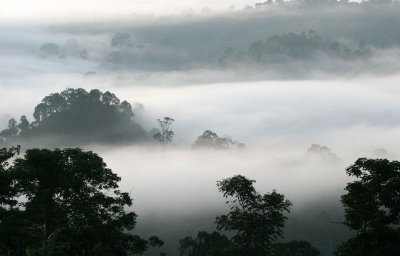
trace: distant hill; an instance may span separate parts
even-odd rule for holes
[[[77,146],[92,143],[104,143],[108,144],[131,143],[143,142],[149,139],[147,132],[137,123],[133,119],[134,115],[131,104],[126,101],[122,101],[114,94],[110,92],[104,92],[94,89],[89,92],[81,88],[76,89],[67,89],[59,93],[53,93],[43,98],[42,102],[37,105],[34,110],[33,116],[35,120],[31,124],[25,116],[21,116],[19,124],[15,119],[9,119],[8,128],[0,132],[0,136],[3,144],[30,143],[42,145],[47,144],[58,146],[58,144],[63,145],[73,145]]]

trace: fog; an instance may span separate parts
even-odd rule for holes
[[[12,116],[22,113],[32,113],[33,107],[44,94],[60,90],[72,84],[90,89],[95,84],[97,88],[112,90],[119,97],[130,102],[141,102],[145,108],[135,118],[148,130],[157,126],[156,119],[168,115],[175,119],[172,129],[175,133],[174,143],[167,150],[157,146],[119,146],[89,145],[83,146],[101,155],[110,168],[122,177],[121,189],[130,192],[134,200],[134,209],[139,215],[137,232],[150,235],[157,234],[166,239],[168,251],[176,252],[178,239],[203,229],[214,230],[214,217],[226,211],[225,202],[217,190],[216,181],[239,173],[257,181],[256,187],[262,194],[276,189],[294,203],[287,227],[287,238],[304,239],[309,240],[324,252],[329,252],[349,234],[345,227],[338,227],[329,221],[343,221],[342,211],[339,200],[348,179],[344,170],[359,157],[383,157],[397,160],[399,149],[398,139],[400,135],[398,91],[396,86],[400,77],[396,76],[376,79],[343,80],[271,81],[235,83],[201,84],[180,86],[131,85],[129,81],[122,80],[103,82],[96,78],[56,77],[38,78],[38,86],[33,79],[29,83],[33,88],[10,87],[4,90],[11,100],[2,101],[0,109]],[[210,129],[221,135],[227,135],[246,144],[246,148],[242,150],[195,150],[190,147],[205,129]],[[307,151],[313,143],[327,146],[337,158],[329,154]],[[14,99],[24,98],[23,105]],[[44,84],[57,84],[48,88]],[[172,229],[175,235],[169,235]]]
[[[46,95],[72,88],[108,90],[132,104],[142,104],[143,108],[136,108],[134,119],[147,131],[158,126],[156,119],[168,116],[176,119],[171,128],[175,134],[173,143],[166,148],[150,144],[116,145],[92,144],[79,146],[98,153],[112,170],[122,177],[121,190],[130,192],[134,200],[133,208],[139,215],[137,233],[158,236],[166,240],[167,252],[175,256],[179,239],[203,229],[214,230],[214,217],[228,210],[215,182],[239,173],[257,181],[254,187],[263,194],[276,189],[294,203],[287,225],[287,239],[307,240],[316,245],[324,255],[329,255],[339,243],[350,235],[345,227],[332,225],[332,221],[344,221],[339,198],[348,180],[344,169],[360,157],[398,159],[400,131],[400,67],[398,61],[400,55],[399,4],[360,7],[356,5],[328,7],[324,5],[306,7],[301,5],[277,6],[266,8],[244,8],[256,2],[240,1],[220,1],[217,5],[209,1],[176,1],[168,5],[159,1],[104,1],[95,9],[90,9],[96,1],[88,1],[80,11],[82,15],[73,20],[73,11],[82,1],[71,1],[58,6],[42,0],[34,4],[19,0],[7,4],[0,9],[0,31],[3,35],[0,41],[0,130],[6,128],[9,118],[25,115],[31,120],[34,109]],[[238,62],[228,67],[219,66],[219,60],[228,46],[236,52],[247,52],[253,42],[292,32],[299,35],[312,29],[326,42],[336,41],[355,52],[364,39],[369,55],[358,58],[344,58],[316,51],[307,59],[283,58],[271,63]],[[205,130],[211,130],[222,136],[226,135],[246,144],[242,150],[195,150],[192,145]],[[128,33],[131,46],[113,47],[110,42],[116,33]],[[58,46],[54,54],[41,47],[47,42]],[[326,151],[310,150],[312,143],[327,147]]]

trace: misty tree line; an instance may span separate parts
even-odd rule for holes
[[[171,126],[175,120],[169,117],[165,117],[157,120],[159,128],[153,128],[150,132],[146,132],[134,119],[134,111],[130,103],[126,101],[122,101],[114,94],[108,91],[104,93],[96,89],[88,91],[81,88],[75,89],[70,88],[58,93],[53,93],[43,98],[42,102],[35,107],[33,115],[34,121],[30,122],[25,115],[21,116],[19,123],[12,117],[8,122],[8,127],[0,132],[0,144],[8,145],[18,143],[22,143],[36,139],[41,139],[55,137],[58,142],[64,143],[68,142],[72,144],[79,145],[90,143],[115,143],[119,144],[124,143],[129,143],[152,142],[152,138],[163,146],[166,147],[173,142],[174,133]],[[193,148],[223,149],[238,148],[245,148],[244,144],[236,141],[228,136],[219,137],[218,135],[210,130],[206,130],[193,144]]]
[[[240,66],[254,68],[253,64],[270,67],[273,71],[286,71],[278,64],[290,64],[294,61],[305,61],[314,68],[320,68],[327,72],[339,71],[341,65],[333,61],[358,61],[375,56],[378,56],[380,48],[386,48],[390,46],[398,46],[398,38],[387,25],[383,19],[382,31],[387,31],[384,36],[380,35],[374,36],[365,35],[364,28],[359,27],[360,33],[344,34],[336,31],[336,38],[323,38],[316,33],[327,33],[323,28],[310,24],[306,27],[299,27],[281,28],[286,34],[280,34],[274,29],[258,28],[256,35],[251,34],[241,47],[237,45],[244,40],[229,41],[222,37],[218,39],[223,43],[212,49],[204,50],[202,56],[197,56],[198,51],[186,47],[180,40],[185,40],[186,34],[173,36],[180,31],[177,27],[172,35],[161,34],[156,39],[145,34],[134,26],[122,28],[116,28],[107,35],[107,39],[97,48],[102,52],[96,52],[88,46],[86,42],[79,43],[76,39],[71,39],[64,43],[58,42],[46,42],[38,47],[39,55],[43,57],[75,58],[88,59],[100,62],[102,67],[106,67],[110,70],[123,70],[127,69],[144,70],[179,70],[190,69],[194,66],[204,68],[233,68]],[[342,8],[366,10],[366,14],[376,6],[385,6],[399,8],[398,1],[388,0],[375,0],[356,2],[328,0],[301,0],[296,1],[265,1],[247,9],[267,9],[273,6],[284,6],[287,10],[298,8],[307,9],[312,6],[329,6]],[[377,46],[374,38],[388,38],[384,45]],[[327,59],[328,67],[320,67],[318,58]],[[358,70],[355,66],[345,66],[340,72],[345,72],[352,68]],[[377,8],[375,13],[380,13],[387,8]],[[375,20],[365,18],[365,25]],[[306,32],[309,28],[317,31],[312,33]],[[87,75],[92,75],[96,72],[88,70]],[[372,45],[376,46],[377,51],[373,51]],[[264,25],[274,27],[273,20],[271,24]],[[189,56],[182,56],[184,51]],[[172,42],[177,45],[171,47]],[[337,19],[342,18],[338,15]],[[371,26],[375,26],[372,22]]]
[[[357,1],[345,0],[267,0],[267,1],[255,4],[256,7],[268,7],[269,5],[276,4],[282,5],[284,4],[289,5],[294,3],[295,4],[334,4],[347,5],[345,4],[354,5],[367,6],[373,4],[380,4],[395,3],[399,3],[399,0],[362,0],[358,2]]]
[[[360,41],[357,47],[353,47],[341,42],[322,38],[317,32],[311,30],[297,34],[292,32],[274,35],[269,37],[265,40],[261,39],[252,42],[247,50],[236,50],[227,46],[217,61],[219,67],[224,68],[231,68],[244,63],[252,63],[264,65],[283,63],[288,63],[293,60],[300,60],[304,61],[318,58],[324,56],[332,59],[353,60],[370,57],[372,54],[371,50],[367,45],[365,41]],[[118,49],[110,54],[108,58],[109,62],[119,65],[130,65],[138,61],[138,56],[131,50],[134,46],[132,36],[128,33],[119,32],[115,34],[111,40],[111,45]]]
[[[86,151],[76,148],[54,149],[29,149],[20,157],[20,147],[0,148],[0,255],[48,256],[81,255],[133,255],[142,254],[150,247],[161,248],[164,242],[155,235],[146,239],[134,234],[137,215],[126,207],[132,206],[131,195],[119,190],[118,183],[121,179],[107,167],[102,158],[90,151]],[[306,241],[282,242],[284,228],[292,203],[274,189],[271,193],[259,194],[252,185],[256,182],[241,175],[237,175],[217,182],[217,187],[227,201],[228,212],[215,218],[217,230],[211,233],[200,231],[195,238],[189,236],[179,240],[181,256],[262,256],[266,255],[287,256],[319,256],[319,251]],[[400,250],[400,162],[383,159],[371,159],[361,158],[345,170],[347,174],[354,179],[345,188],[346,193],[340,198],[345,210],[344,220],[342,224],[355,231],[356,235],[338,247],[334,254],[338,256],[356,256],[397,255]],[[157,255],[167,255],[159,249]]]
[[[303,32],[299,34],[293,33],[286,33],[279,35],[270,36],[265,40],[258,40],[252,43],[246,51],[239,51],[237,52],[231,47],[226,48],[219,59],[219,63],[221,67],[230,67],[242,63],[255,63],[264,65],[289,62],[292,60],[310,60],[313,58],[317,58],[321,55],[325,55],[330,58],[337,58],[345,60],[354,60],[354,59],[367,57],[371,55],[371,51],[363,41],[359,43],[358,48],[352,49],[348,46],[337,41],[333,41],[324,39],[313,30],[309,30],[307,33]]]

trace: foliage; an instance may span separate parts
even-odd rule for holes
[[[263,64],[271,64],[285,62],[295,59],[300,59],[302,60],[311,59],[320,55],[345,59],[361,57],[370,55],[370,51],[362,41],[357,49],[353,49],[337,41],[325,40],[313,30],[311,30],[306,33],[304,32],[297,34],[292,32],[279,35],[270,36],[265,40],[259,40],[252,43],[246,52],[241,51],[237,53],[230,47],[226,48],[219,60],[220,66],[225,67],[238,62],[245,61]]]
[[[210,130],[206,130],[201,136],[199,136],[193,145],[194,148],[206,148],[211,149],[209,148],[218,149],[229,149],[234,146],[238,148],[244,148],[245,146],[244,144],[233,140],[229,137],[225,136],[220,138],[217,134]]]
[[[254,180],[250,180],[243,176],[238,175],[233,177],[218,181],[217,185],[220,192],[222,192],[224,197],[228,199],[227,203],[230,207],[230,211],[227,215],[223,215],[216,218],[217,230],[235,231],[232,241],[233,245],[237,248],[239,254],[252,255],[264,255],[268,253],[274,241],[283,236],[283,228],[287,217],[283,214],[288,211],[291,205],[290,201],[284,199],[284,195],[274,192],[262,195],[257,192],[253,186]]]
[[[231,251],[230,245],[231,246],[229,239],[226,236],[219,233],[218,232],[208,233],[204,231],[199,231],[197,237],[193,238],[189,236],[179,240],[180,248],[180,255],[182,256],[186,255],[187,256],[219,256],[232,255],[230,249]]]
[[[126,101],[121,101],[112,93],[108,91],[104,93],[96,89],[87,92],[86,90],[80,88],[78,89],[67,89],[60,93],[54,93],[47,96],[35,108],[34,115],[35,121],[30,124],[26,116],[22,116],[18,125],[14,118],[10,120],[8,129],[1,131],[0,136],[4,139],[8,139],[12,137],[17,137],[20,139],[29,138],[48,137],[53,136],[69,142],[78,141],[80,144],[92,142],[119,142],[145,140],[147,139],[147,133],[136,123],[132,119],[134,115],[131,105]]]
[[[337,249],[336,255],[391,255],[392,251],[399,251],[400,233],[395,227],[399,225],[400,219],[400,162],[396,161],[390,161],[386,159],[372,159],[360,158],[352,165],[346,169],[347,174],[356,178],[356,180],[347,184],[345,189],[347,192],[341,199],[345,209],[345,224],[352,229],[358,231],[357,236],[349,240]]]
[[[11,118],[8,122],[8,124],[7,129],[0,131],[0,137],[4,138],[4,139],[17,136],[18,134],[18,130],[17,121],[13,118]]]
[[[132,36],[127,33],[117,33],[112,37],[111,41],[111,45],[114,47],[132,47],[131,37]]]
[[[310,154],[319,156],[320,157],[325,160],[335,161],[338,160],[338,156],[334,153],[326,146],[321,145],[317,144],[311,144],[310,148],[307,150]]]
[[[168,117],[164,117],[164,119],[163,120],[157,119],[158,122],[160,127],[160,130],[157,130],[153,136],[153,138],[159,142],[159,143],[165,147],[172,142],[174,134],[174,133],[171,129],[172,122],[176,121],[172,118]]]
[[[397,256],[400,251],[400,231],[393,229],[385,229],[378,232],[369,232],[365,234],[359,234],[345,242],[338,247],[334,253],[335,256],[378,256],[382,255],[389,256]]]
[[[11,180],[12,182],[11,176],[9,170],[9,163],[10,159],[14,157],[15,155],[19,154],[20,148],[18,147],[13,147],[8,149],[6,148],[1,148],[0,151],[0,210],[2,209],[4,205],[10,206],[14,206],[17,202],[13,199],[14,194],[15,196],[15,192],[11,187]]]
[[[147,247],[147,241],[137,236],[124,232],[135,228],[137,215],[133,212],[126,212],[125,208],[132,205],[132,200],[128,193],[121,192],[118,188],[119,177],[110,170],[99,156],[92,152],[86,152],[79,149],[57,149],[53,150],[43,149],[32,149],[26,151],[24,157],[15,159],[13,164],[9,166],[6,172],[10,179],[8,191],[12,192],[11,199],[26,198],[13,205],[9,203],[2,211],[0,229],[2,234],[0,244],[0,255],[21,255],[28,251],[30,255],[124,255],[142,253]],[[1,156],[10,157],[13,152],[2,149]]]
[[[308,242],[306,241],[289,241],[291,242],[284,243],[280,243],[274,244],[271,251],[271,255],[276,256],[298,256],[296,255],[303,256],[319,256],[320,252]]]
[[[60,46],[54,43],[48,42],[47,42],[42,45],[41,45],[40,49],[40,53],[42,57],[55,56],[59,54],[60,52]]]
[[[148,239],[150,246],[155,247],[161,247],[165,244],[164,243],[161,239],[156,236],[152,236]]]

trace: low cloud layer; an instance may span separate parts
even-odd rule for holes
[[[89,73],[126,72],[135,73],[139,80],[147,77],[154,73],[198,73],[202,70],[217,72],[218,75],[209,79],[216,81],[243,80],[287,79],[330,78],[340,76],[356,77],[367,74],[393,74],[398,72],[400,68],[397,61],[399,54],[400,33],[395,25],[400,21],[397,14],[400,7],[399,3],[379,4],[302,4],[289,3],[270,5],[254,8],[196,12],[191,14],[157,15],[150,16],[141,14],[121,15],[94,18],[89,21],[79,18],[73,21],[65,19],[61,22],[45,21],[34,23],[21,20],[7,22],[0,26],[0,30],[5,36],[0,43],[1,72],[3,76],[12,75],[17,71],[18,75],[62,72],[84,74]],[[364,58],[354,58],[342,51],[332,51],[328,54],[321,54],[321,49],[316,50],[312,58],[294,58],[290,54],[266,65],[240,60],[251,50],[254,43],[290,33],[297,35],[312,30],[325,42],[330,42],[326,47],[337,47],[357,51],[362,44],[370,54]],[[232,49],[237,57],[232,65],[225,67],[219,64],[227,49]],[[286,51],[301,52],[304,47],[314,47],[299,42],[288,45]],[[127,35],[129,43],[112,45],[112,39],[119,34]],[[55,44],[59,49],[51,54],[43,52],[44,45]],[[269,46],[271,52],[282,52],[282,40],[275,47]]]

